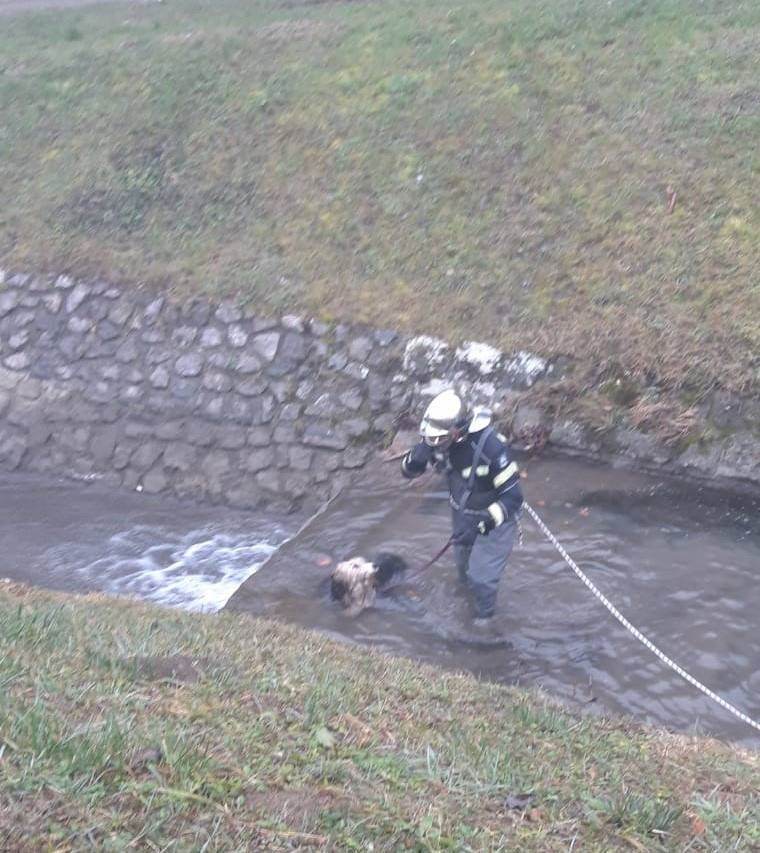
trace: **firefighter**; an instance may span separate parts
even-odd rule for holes
[[[491,424],[492,417],[489,411],[481,410],[470,413],[461,397],[454,390],[446,390],[435,397],[426,408],[420,427],[421,441],[407,452],[401,461],[402,474],[409,479],[419,476],[431,465],[443,470],[447,476],[452,514],[453,546],[460,580],[470,588],[474,602],[474,626],[485,629],[492,625],[499,583],[514,544],[519,516],[523,500],[518,469],[506,440]]]

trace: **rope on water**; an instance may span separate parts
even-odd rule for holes
[[[626,619],[614,605],[608,600],[579,567],[531,506],[526,502],[522,505],[536,523],[539,528],[554,546],[573,571],[603,605],[629,632],[652,652],[664,663],[684,679],[743,722],[760,732],[760,724],[704,685],[665,654],[640,631]]]

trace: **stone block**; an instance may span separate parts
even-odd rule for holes
[[[298,445],[288,447],[288,464],[290,468],[300,471],[310,471],[314,456],[314,451]]]
[[[144,343],[151,344],[155,344],[164,343],[166,340],[166,334],[163,328],[159,326],[154,326],[145,329],[141,335],[141,339]]]
[[[16,388],[16,393],[22,398],[28,400],[37,400],[41,396],[42,390],[42,384],[39,380],[31,378],[23,378]]]
[[[278,350],[278,356],[291,362],[301,362],[306,356],[307,348],[306,339],[303,335],[292,332],[288,332],[282,336]]]
[[[342,458],[342,464],[344,468],[351,469],[361,467],[367,460],[371,450],[366,446],[350,447],[344,451]]]
[[[143,320],[146,325],[151,325],[155,324],[159,317],[164,306],[165,298],[159,296],[150,302],[146,307],[143,313]]]
[[[171,342],[174,347],[186,348],[191,346],[197,337],[197,330],[195,327],[187,326],[180,326],[172,331],[171,338]]]
[[[200,391],[200,384],[198,380],[194,378],[178,378],[174,377],[170,384],[170,393],[176,400],[181,401],[186,404],[192,404],[193,400]]]
[[[146,471],[152,467],[160,457],[163,451],[163,447],[159,442],[149,440],[139,446],[132,455],[130,461],[130,465],[137,470],[142,471]]]
[[[96,332],[101,339],[110,341],[120,337],[122,332],[118,326],[106,319],[98,322]]]
[[[254,509],[262,503],[262,499],[261,490],[254,480],[244,479],[236,481],[234,485],[227,489],[226,494],[226,500],[232,507],[243,509]]]
[[[206,416],[213,420],[218,420],[223,416],[225,398],[222,396],[215,396],[205,401],[201,404],[201,408]]]
[[[245,470],[252,472],[257,472],[265,469],[272,465],[273,459],[272,450],[268,449],[258,449],[245,453],[242,457],[242,463]]]
[[[288,403],[282,407],[279,416],[279,422],[292,422],[298,419],[301,413],[302,406],[297,403]]]
[[[118,427],[114,426],[95,428],[91,441],[90,448],[90,452],[96,464],[101,467],[110,460],[114,453],[119,433]]]
[[[164,366],[160,365],[155,368],[149,377],[149,381],[152,387],[158,389],[168,389],[170,378],[169,371]]]
[[[3,363],[8,369],[16,371],[24,371],[30,366],[30,358],[25,352],[17,352],[5,358]]]
[[[242,427],[231,425],[222,425],[214,427],[213,431],[215,444],[224,449],[239,449],[245,446],[247,437],[246,432]]]
[[[115,354],[117,360],[122,363],[131,363],[137,360],[139,353],[136,341],[132,338],[129,338],[120,345]]]
[[[239,305],[230,300],[224,300],[219,305],[214,314],[215,318],[220,322],[225,324],[236,323],[242,319],[242,311]]]
[[[76,316],[70,318],[67,323],[67,328],[71,333],[81,335],[90,331],[94,325],[93,321],[89,318]]]
[[[74,312],[84,301],[91,294],[91,289],[89,286],[82,283],[78,283],[67,293],[65,308],[66,312],[70,314]]]
[[[200,343],[203,348],[212,348],[217,347],[221,344],[223,339],[220,331],[215,327],[207,327],[202,331]]]
[[[271,362],[276,355],[281,335],[277,332],[267,332],[269,333],[257,334],[252,338],[251,346],[258,356],[266,362]]]
[[[206,300],[200,299],[195,299],[185,304],[183,308],[183,316],[189,320],[194,325],[201,327],[205,326],[211,317],[212,307]]]
[[[4,317],[18,307],[20,300],[20,294],[16,291],[5,291],[0,294],[0,317]]]
[[[213,425],[200,420],[191,420],[187,425],[185,437],[187,441],[196,446],[201,447],[208,447],[213,444],[214,438]]]
[[[194,377],[199,375],[203,368],[204,361],[203,356],[196,352],[192,352],[180,356],[175,362],[174,368],[176,373],[182,377]]]
[[[293,394],[293,382],[287,380],[280,380],[269,382],[269,387],[277,403],[282,404],[291,402]]]
[[[281,488],[283,493],[290,498],[300,498],[306,495],[310,492],[313,480],[308,473],[297,471],[285,471],[281,477]]]
[[[61,308],[63,301],[63,295],[59,292],[52,292],[42,297],[42,303],[47,311],[52,315],[57,315]]]
[[[270,468],[262,471],[256,474],[255,479],[258,486],[268,492],[278,495],[281,493],[281,474],[275,469]]]
[[[254,426],[247,429],[247,444],[252,447],[261,447],[268,446],[272,440],[272,433],[270,428],[266,426]]]
[[[344,430],[332,427],[328,424],[322,423],[314,423],[308,425],[304,431],[302,440],[303,444],[314,447],[338,450],[344,450],[348,444],[348,436]]]
[[[165,421],[158,424],[155,429],[155,434],[157,438],[169,441],[173,441],[185,435],[186,427],[186,422],[182,419],[176,419]]]
[[[286,315],[281,318],[281,324],[283,328],[294,332],[303,333],[307,327],[305,321],[302,317],[295,315]]]
[[[27,445],[26,441],[22,436],[16,435],[3,437],[0,441],[0,468],[7,471],[12,471],[17,469],[21,464],[23,458],[27,450]]]
[[[134,310],[134,306],[128,296],[115,302],[110,308],[107,315],[109,321],[119,328],[123,328],[128,322]]]
[[[0,368],[0,389],[6,390],[10,390],[16,387],[22,378],[18,373],[6,369]]]
[[[279,444],[290,444],[295,443],[298,439],[297,432],[294,426],[287,424],[275,426],[273,434],[273,441]]]
[[[185,472],[193,470],[197,462],[197,449],[190,444],[185,442],[172,441],[166,448],[163,455],[163,461],[164,465],[167,470],[177,470]]]
[[[202,460],[199,467],[201,472],[205,477],[208,490],[212,495],[221,495],[223,484],[225,478],[229,473],[232,467],[231,456],[230,452],[217,449],[208,452]]]
[[[235,348],[241,348],[245,346],[248,340],[248,333],[238,324],[233,324],[228,327],[227,334],[229,345]]]
[[[398,338],[398,334],[394,331],[390,330],[376,330],[373,335],[375,341],[382,347],[388,347]]]
[[[154,468],[145,475],[142,479],[143,492],[150,494],[157,494],[162,492],[168,487],[168,481],[166,476],[161,468]]]
[[[33,323],[35,316],[34,312],[25,310],[23,311],[17,311],[13,317],[13,323],[18,328],[24,327]]]
[[[261,377],[255,377],[236,381],[235,386],[235,390],[240,394],[246,397],[257,397],[264,393],[268,387],[267,381]]]
[[[118,395],[119,400],[130,405],[137,403],[144,397],[144,391],[140,385],[133,384],[129,384],[124,386],[119,390]],[[105,399],[100,402],[107,402]]]
[[[343,421],[342,426],[348,437],[354,439],[364,437],[370,432],[371,426],[369,420],[365,418],[353,418]]]
[[[348,355],[344,352],[340,351],[335,353],[328,359],[327,366],[334,371],[341,371],[348,365]]]
[[[124,442],[122,441],[117,444],[114,450],[111,464],[114,469],[119,470],[123,470],[128,464],[130,458],[135,448],[135,443],[130,441]]]
[[[366,362],[372,351],[373,347],[373,343],[371,339],[363,336],[359,336],[350,341],[348,348],[349,359],[362,363]]]
[[[219,393],[225,393],[231,390],[233,386],[232,379],[224,373],[217,371],[207,372],[203,374],[202,385],[205,389]]]
[[[48,423],[40,422],[33,425],[27,434],[27,444],[29,448],[38,448],[44,445],[53,433],[53,425]]]
[[[257,356],[250,353],[247,353],[240,356],[236,361],[234,369],[241,374],[248,374],[257,373],[261,368],[261,362]]]
[[[362,407],[363,401],[363,396],[359,390],[355,389],[351,389],[342,393],[339,398],[342,405],[354,412],[358,411]]]

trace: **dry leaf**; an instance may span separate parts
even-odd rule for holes
[[[691,830],[694,835],[702,835],[706,830],[706,825],[699,817],[693,817],[691,825]]]

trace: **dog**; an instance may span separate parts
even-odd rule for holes
[[[374,603],[377,593],[385,590],[392,581],[405,573],[407,565],[401,557],[390,553],[379,553],[372,562],[360,557],[354,557],[337,564],[331,575],[330,592],[331,599],[347,610],[350,616],[356,616]]]

